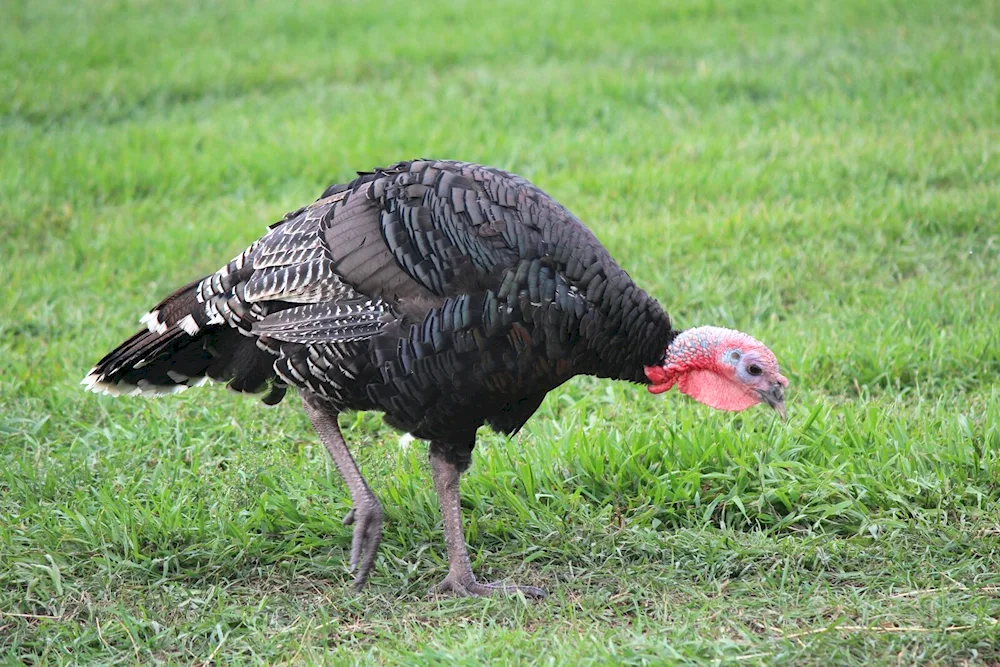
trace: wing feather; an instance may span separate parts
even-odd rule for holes
[[[279,311],[254,324],[253,333],[287,342],[300,343],[342,343],[362,340],[378,334],[387,323],[385,317],[390,312],[385,302],[369,299],[310,304]]]

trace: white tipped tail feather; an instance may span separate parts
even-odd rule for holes
[[[181,328],[186,333],[191,336],[195,336],[199,334],[200,328],[193,316],[189,314],[177,322],[177,326]]]
[[[155,333],[162,334],[166,332],[168,327],[161,319],[159,309],[156,309],[147,313],[140,318],[140,323],[144,324],[150,332]]]
[[[178,393],[192,387],[200,386],[208,382],[208,377],[188,378],[179,374],[167,373],[179,384],[171,385],[160,385],[154,384],[144,379],[140,379],[134,384],[123,381],[107,381],[107,375],[99,372],[95,366],[80,383],[86,390],[94,393],[115,396],[134,396],[155,397]]]
[[[101,375],[91,372],[79,383],[85,386],[86,390],[99,394],[114,396],[134,396],[155,397],[178,393],[192,387],[203,385],[210,379],[206,377],[191,378],[179,384],[166,386],[162,385],[156,385],[144,379],[138,380],[136,385],[125,382],[108,382],[103,380]]]

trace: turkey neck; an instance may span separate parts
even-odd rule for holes
[[[657,301],[632,282],[623,269],[620,274],[607,279],[607,286],[597,304],[599,313],[605,321],[597,326],[588,320],[591,315],[585,316],[580,329],[589,349],[595,352],[598,360],[594,375],[643,384],[649,384],[644,372],[646,366],[661,363],[667,349],[679,332],[672,328],[669,317]]]

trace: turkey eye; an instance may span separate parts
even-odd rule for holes
[[[747,370],[748,373],[753,376],[758,376],[762,374],[762,370],[758,365],[753,364],[748,367]]]
[[[733,351],[730,356],[733,361],[738,361],[741,357],[740,352],[738,351]]]

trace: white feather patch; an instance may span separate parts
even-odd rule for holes
[[[189,314],[182,319],[177,323],[178,326],[192,337],[198,335],[200,331],[200,328],[192,315]]]
[[[160,310],[154,310],[143,315],[140,319],[140,323],[145,325],[150,332],[155,333],[162,334],[166,332],[168,327],[160,318]]]
[[[185,390],[190,387],[203,385],[208,379],[207,377],[189,378],[176,385],[155,385],[144,379],[138,380],[138,385],[122,382],[113,383],[104,381],[104,376],[96,373],[92,370],[80,383],[85,386],[86,390],[99,394],[114,396],[136,396],[153,397],[177,393]]]
[[[134,396],[153,397],[177,393],[195,385],[182,384],[165,386],[161,385],[154,385],[145,380],[140,380],[138,386],[123,382],[113,383],[104,382],[99,380],[91,380],[92,375],[87,377],[84,382],[88,391],[98,394],[103,394],[113,396]]]

